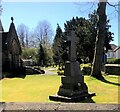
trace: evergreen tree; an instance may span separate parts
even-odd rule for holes
[[[39,45],[38,54],[38,65],[39,65],[43,66],[45,63],[45,55],[44,50],[42,46],[42,44]]]
[[[61,27],[60,28],[59,24],[57,24],[56,33],[53,43],[53,57],[54,61],[56,64],[60,64],[62,61],[64,63],[66,58],[65,57],[64,55],[63,57],[65,48],[64,45],[64,39],[65,41]]]
[[[96,42],[92,40],[95,40],[95,35],[94,38],[91,32],[91,22],[90,22],[84,18],[80,17],[81,18],[76,17],[75,19],[73,16],[72,20],[66,22],[65,25],[65,35],[67,36],[68,33],[72,30],[74,30],[77,37],[78,37],[79,41],[77,43],[77,55],[78,61],[82,62],[81,61],[80,59],[83,59],[85,61],[88,57],[90,61],[91,61],[93,57],[92,54],[94,52],[93,45],[94,47],[94,42]]]
[[[95,45],[96,38],[97,32],[97,25],[98,21],[97,17],[97,13],[95,10],[93,13],[89,14],[89,18],[88,20],[84,18],[80,17],[81,18],[76,17],[75,19],[73,16],[72,20],[68,21],[64,24],[65,26],[65,31],[64,36],[66,37],[71,30],[74,30],[77,37],[78,37],[79,41],[77,43],[77,56],[78,60],[82,59],[85,61],[83,62],[88,62],[92,63],[94,55]],[[109,19],[106,23],[106,29],[105,38],[106,36],[104,46],[106,49],[106,53],[109,48],[110,50],[110,43],[113,39],[112,35],[114,34],[109,31],[110,25],[107,23],[109,23]]]

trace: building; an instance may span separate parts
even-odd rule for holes
[[[117,47],[115,48],[117,49],[114,49],[115,58],[120,58],[120,46],[119,46]]]
[[[112,44],[111,43],[111,48],[112,49],[108,50],[107,54],[106,52],[107,58],[116,58],[116,55],[114,51],[117,47],[116,45]]]
[[[9,29],[9,31],[8,32],[4,32],[4,31],[1,20],[0,21],[0,33],[1,37],[0,38],[2,38],[2,71],[5,72],[9,72],[14,74],[14,76],[17,70],[17,73],[20,73],[20,70],[18,70],[22,68],[21,54],[22,52],[19,40],[17,34],[14,23],[13,22],[13,18],[11,17],[12,22],[11,23]]]

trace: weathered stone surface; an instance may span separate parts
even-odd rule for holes
[[[76,43],[78,40],[75,34],[75,31],[72,30],[70,33],[69,35],[68,33],[67,40],[69,43],[70,41],[69,52],[69,61],[74,62],[75,62],[77,58],[76,53]]]
[[[120,64],[106,64],[105,67],[105,72],[110,74],[113,75],[120,75]]]
[[[62,84],[77,84],[84,83],[84,77],[82,76],[77,77],[79,76],[70,76],[64,77],[65,76],[61,77]]]
[[[63,96],[67,97],[65,96],[70,97],[76,97],[86,94],[88,94],[88,89],[86,89],[84,88],[78,91],[70,89],[60,88],[58,92],[58,95]]]
[[[2,112],[3,111],[5,107],[5,103],[4,102],[0,102],[0,112]]]
[[[119,109],[120,105],[118,104],[104,104],[88,103],[39,103],[41,102],[37,103],[36,102],[32,103],[34,102],[28,103],[24,103],[20,102],[22,103],[16,102],[18,103],[12,102],[8,102],[2,105],[4,105],[3,111],[6,112],[15,112],[13,111],[18,112],[34,112],[34,111],[36,112],[45,111],[43,112],[48,111],[53,112],[57,111],[62,112],[65,110],[66,110],[70,111],[68,110],[74,111],[72,110],[76,111],[76,110],[80,112],[85,112],[83,111],[87,112],[85,111],[90,110],[90,112],[95,112],[99,110],[101,112],[101,111],[104,112],[120,112],[119,110],[120,108]]]
[[[49,96],[49,99],[56,101],[67,102],[79,102],[86,99],[93,97],[91,96],[95,96],[95,94],[94,93],[88,94],[87,92],[83,94],[81,92],[81,95],[77,95],[71,96],[73,97],[69,96],[62,96],[64,95],[60,96],[62,95],[57,95]],[[76,94],[76,92],[74,93]],[[66,95],[66,94],[65,93],[65,95]]]
[[[67,76],[78,76],[82,75],[82,73],[80,69],[80,65],[78,61],[73,62],[67,61],[65,64],[65,68],[64,75]]]

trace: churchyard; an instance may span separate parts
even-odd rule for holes
[[[32,69],[36,70],[36,71],[44,69],[45,72],[40,74],[34,74],[32,73],[28,75],[27,73],[25,77],[21,78],[14,77],[10,78],[5,77],[1,80],[2,86],[2,102],[55,102],[53,101],[62,102],[72,102],[93,103],[107,103],[118,104],[119,102],[119,87],[120,85],[119,80],[120,76],[118,75],[108,75],[104,73],[100,79],[99,78],[90,76],[90,73],[86,75],[81,71],[80,63],[77,61],[76,44],[77,38],[75,34],[75,31],[70,31],[72,32],[68,33],[66,41],[68,49],[68,58],[66,62],[65,60],[64,66],[63,73],[60,77],[57,73],[58,68],[51,67],[47,68],[45,67],[41,68],[35,67],[31,68],[31,66],[28,68]],[[26,66],[26,70],[27,68],[29,66]],[[89,64],[86,66],[90,66]]]
[[[105,74],[105,73],[101,75],[99,73],[99,76],[103,76],[101,78],[97,77],[93,76],[95,77],[90,76],[90,73],[86,75],[82,73],[79,61],[77,59],[77,51],[76,46],[77,38],[75,34],[75,31],[70,31],[72,32],[68,33],[66,41],[68,49],[68,57],[64,64],[63,74],[61,76],[57,74],[57,72],[58,68],[51,67],[47,68],[46,67],[40,68],[33,66],[33,69],[31,65],[29,68],[38,71],[38,70],[42,71],[46,71],[42,74],[35,74],[31,73],[30,75],[26,74],[26,76],[22,78],[13,77],[11,78],[3,77],[3,78],[0,82],[2,85],[2,102],[56,102],[54,101],[63,102],[72,102],[93,103],[107,103],[118,104],[119,102],[119,87],[120,85],[119,80],[120,76],[118,75],[109,75]],[[41,62],[43,66],[43,59]],[[27,69],[28,65],[24,67]],[[45,68],[44,69],[44,70],[41,69]]]
[[[0,83],[2,83],[2,101],[5,102],[54,102],[49,100],[49,96],[52,95],[57,94],[58,89],[61,84],[61,76],[56,75],[58,74],[52,75],[52,74],[47,75],[43,74],[45,75],[27,75],[24,79],[20,78],[15,78],[9,79],[11,78],[5,78],[1,80],[0,79]],[[88,99],[80,102],[91,103],[101,103],[106,104],[104,103],[113,104],[118,104],[118,98],[120,97],[118,91],[119,86],[120,88],[120,84],[118,79],[120,79],[120,76],[114,75],[104,75],[106,82],[101,81],[89,76],[85,76],[85,83],[87,84],[89,92],[95,92],[96,94],[96,96],[95,96],[90,99]],[[55,72],[56,74],[56,71],[52,71]]]
[[[119,104],[119,99],[120,95],[119,93],[120,85],[119,78],[120,80],[120,75],[118,71],[120,70],[120,65],[115,66],[120,63],[119,59],[116,58],[118,62],[111,68],[111,66],[106,66],[107,62],[107,55],[106,57],[107,50],[111,50],[110,43],[113,39],[112,35],[114,34],[109,31],[109,21],[107,21],[105,10],[107,4],[101,1],[98,5],[98,9],[89,15],[89,20],[82,17],[74,17],[70,20],[64,23],[64,27],[65,31],[62,31],[61,27],[57,23],[56,32],[52,41],[52,29],[50,24],[46,21],[39,23],[35,30],[34,34],[30,34],[30,38],[29,38],[27,33],[20,32],[24,25],[22,27],[20,24],[18,31],[16,31],[13,17],[10,17],[12,21],[10,25],[10,30],[6,33],[3,28],[1,23],[1,31],[2,37],[8,38],[4,42],[2,48],[2,71],[3,73],[1,78],[0,76],[1,94],[2,92],[1,102],[38,102],[57,103],[55,102],[64,103],[88,103],[89,106],[90,103],[107,104]],[[25,39],[23,35],[20,34],[25,34]],[[98,19],[98,21],[92,21]],[[112,69],[112,72],[109,71]],[[18,34],[15,32],[19,32]]]

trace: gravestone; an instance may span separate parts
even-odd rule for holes
[[[61,77],[61,80],[62,84],[59,88],[59,90],[57,94],[58,95],[49,96],[49,99],[52,100],[56,101],[71,102],[78,102],[85,99],[89,97],[91,97],[95,95],[95,93],[89,94],[88,92],[88,88],[84,81],[84,76],[83,76],[81,71],[80,69],[80,65],[78,61],[77,60],[76,51],[76,47],[77,37],[75,35],[74,31],[71,31],[71,33],[67,38],[68,43],[70,43],[69,48],[69,59],[70,60],[66,61],[65,65],[64,76]]]

